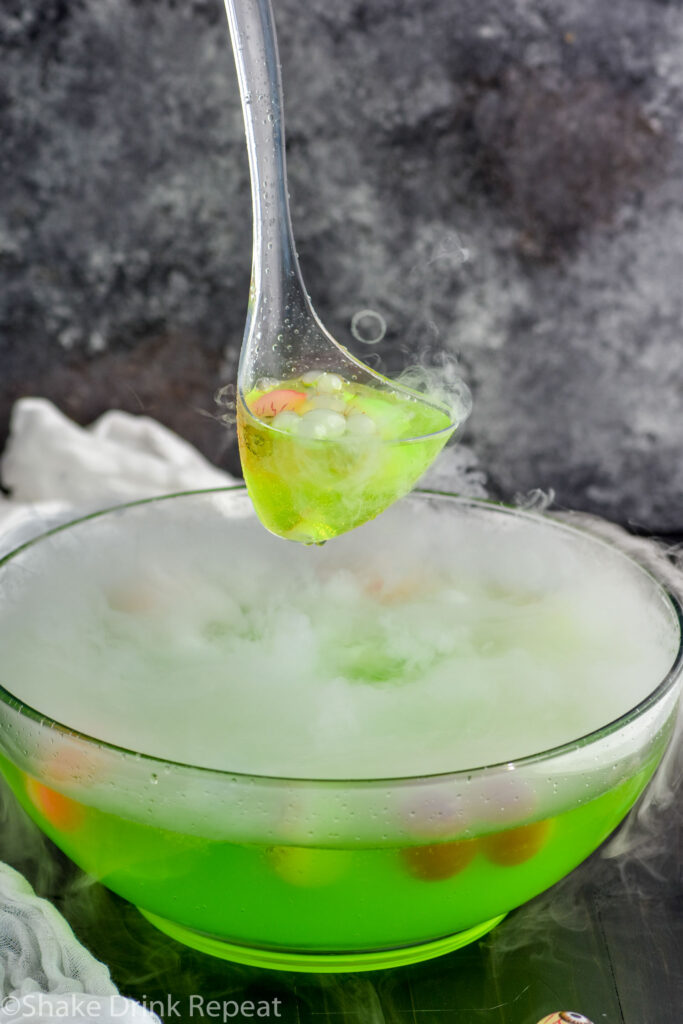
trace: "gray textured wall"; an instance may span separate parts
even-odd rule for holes
[[[321,316],[346,344],[353,312],[367,306],[380,311],[390,326],[380,354],[396,366],[411,352],[447,348],[460,353],[477,404],[467,436],[502,495],[538,486],[555,488],[559,502],[661,532],[683,532],[683,5],[671,0],[307,0],[275,0],[284,73],[293,214],[304,274]],[[222,0],[4,0],[0,14],[0,444],[12,401],[21,394],[46,394],[82,423],[114,405],[156,416],[193,440],[212,458],[234,468],[234,445],[210,416],[215,387],[233,376],[245,311],[250,259],[249,191],[239,106]]]

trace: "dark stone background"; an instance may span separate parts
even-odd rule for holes
[[[675,0],[368,0],[275,0],[285,87],[293,216],[304,274],[322,320],[347,344],[351,314],[367,306],[380,311],[390,328],[379,350],[390,367],[443,348],[459,353],[477,403],[465,440],[474,447],[499,494],[554,487],[559,504],[588,510],[659,533],[683,532],[683,5]],[[148,412],[188,437],[216,462],[235,469],[234,438],[215,421],[214,391],[233,377],[245,313],[250,261],[249,189],[238,98],[222,0],[2,0],[0,21],[0,446],[6,434],[11,403],[22,394],[44,394],[82,423],[111,407]]]

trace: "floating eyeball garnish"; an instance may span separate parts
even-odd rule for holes
[[[66,831],[73,831],[83,823],[86,813],[83,805],[60,791],[62,786],[75,781],[81,784],[90,783],[104,775],[104,768],[95,749],[86,750],[63,744],[56,747],[48,746],[38,751],[36,774],[40,776],[41,781],[29,774],[25,773],[25,787],[27,796],[34,807],[50,824]]]
[[[363,584],[364,593],[382,605],[399,605],[418,600],[429,595],[438,590],[438,581],[432,576],[412,574],[402,575],[397,574],[395,578],[389,579],[378,573],[372,573]]]
[[[72,831],[80,827],[86,815],[83,806],[72,799],[27,775],[25,785],[26,793],[34,808],[54,827],[64,832]]]
[[[115,612],[133,616],[140,615],[155,611],[159,604],[159,596],[152,587],[143,583],[135,583],[131,582],[106,589],[105,597],[109,608]]]
[[[513,829],[509,829],[494,833],[485,837],[481,840],[482,850],[487,858],[492,862],[504,867],[513,867],[524,863],[536,855],[543,848],[553,826],[549,820],[544,820]]]
[[[423,881],[443,881],[463,871],[471,862],[477,851],[477,840],[473,839],[421,846],[402,848],[401,859],[408,872],[414,877]]]
[[[425,881],[443,881],[463,871],[470,863],[477,852],[478,841],[471,838],[453,838],[467,833],[471,817],[467,799],[461,791],[448,794],[412,796],[403,809],[403,826],[419,840],[433,840],[429,843],[403,847],[400,851],[401,861],[406,870],[415,878]]]
[[[544,1017],[538,1024],[592,1024],[592,1022],[583,1014],[572,1011],[561,1011],[552,1013]]]
[[[548,820],[528,821],[537,811],[537,798],[532,788],[512,769],[502,777],[481,780],[471,794],[476,810],[476,828],[496,829],[481,839],[482,852],[491,861],[501,866],[514,867],[534,857],[544,845],[551,831],[552,823]]]
[[[284,883],[301,888],[315,888],[333,884],[346,874],[350,865],[351,852],[343,849],[301,845],[303,833],[311,834],[311,828],[315,822],[327,836],[333,835],[336,821],[323,798],[309,795],[288,795],[280,810],[277,828],[278,834],[286,839],[286,843],[269,847],[265,850],[265,859],[269,867]]]
[[[267,862],[282,881],[297,887],[313,888],[334,884],[348,871],[351,854],[345,850],[284,846],[273,846],[266,851]]]

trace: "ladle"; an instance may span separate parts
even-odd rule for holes
[[[299,267],[289,211],[284,143],[282,88],[271,0],[225,0],[240,90],[248,150],[253,211],[253,257],[248,312],[238,372],[237,419],[242,468],[250,495],[264,526],[282,537],[317,544],[369,520],[410,489],[469,413],[471,403],[468,389],[459,378],[455,386],[425,394],[387,379],[357,359],[328,333],[313,309]]]

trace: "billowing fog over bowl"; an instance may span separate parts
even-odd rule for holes
[[[274,539],[260,527],[242,487],[138,502],[75,522],[24,547],[0,562],[0,745],[2,768],[21,803],[46,833],[86,870],[140,907],[157,925],[191,945],[239,961],[310,970],[362,969],[424,958],[473,940],[515,906],[548,887],[587,856],[616,826],[647,783],[671,735],[680,686],[681,634],[677,609],[657,581],[622,553],[594,538],[544,517],[445,495],[414,493],[372,523],[317,549]]]

